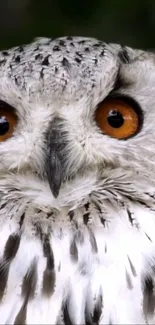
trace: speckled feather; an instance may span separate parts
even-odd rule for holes
[[[11,138],[0,144],[0,324],[84,324],[88,325],[105,324],[155,324],[155,178],[155,151],[154,147],[155,135],[154,121],[155,115],[155,55],[150,53],[92,39],[73,37],[56,39],[38,39],[30,44],[0,52],[0,100],[6,102],[14,107],[18,116],[18,123]],[[143,110],[144,122],[139,134],[125,141],[114,139],[101,132],[95,121],[94,116],[96,108],[109,94],[131,96]]]

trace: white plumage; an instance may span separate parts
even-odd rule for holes
[[[155,54],[113,44],[108,45],[98,40],[74,37],[67,37],[54,40],[48,39],[38,39],[31,44],[0,52],[0,276],[0,324],[87,324],[154,324],[155,318],[155,165]],[[137,132],[125,140],[112,137],[99,128],[95,115],[98,108],[107,98],[126,98],[138,108],[140,126]],[[5,141],[4,122],[3,117],[9,106],[9,110],[14,110],[17,117],[17,123],[11,136]]]

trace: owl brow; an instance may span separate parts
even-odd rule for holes
[[[119,91],[119,89],[123,88],[127,88],[132,85],[133,82],[130,81],[124,78],[125,77],[121,74],[120,67],[119,69],[114,82],[113,88],[110,94],[114,92]]]
[[[115,91],[120,90],[118,89],[122,88],[123,84],[123,80],[121,79],[120,72],[120,68],[116,76],[113,87],[112,92]]]
[[[121,50],[119,51],[118,55],[120,59],[123,64],[127,64],[131,62],[131,60],[129,54],[127,50],[127,48],[122,46]]]
[[[121,65],[126,65],[126,66],[130,64],[131,62],[131,60],[128,53],[126,48],[124,47],[122,47],[118,54],[119,60],[120,58],[120,63],[118,71],[115,79],[114,84],[112,91],[112,92],[117,91],[121,88],[126,88],[130,86],[133,82],[129,80],[128,80],[122,75],[121,70]]]

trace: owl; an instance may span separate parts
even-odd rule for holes
[[[72,37],[63,37],[55,39],[40,38],[31,43],[0,52],[0,324],[100,325],[105,324],[154,324],[155,320],[155,126],[155,54],[115,44],[108,44],[92,38]]]

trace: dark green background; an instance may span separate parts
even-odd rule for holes
[[[31,41],[34,37],[39,36],[55,37],[69,35],[79,35],[95,37],[108,42],[116,42],[139,48],[144,48],[155,49],[155,0],[106,0],[33,0],[0,0],[0,48],[12,46]]]

